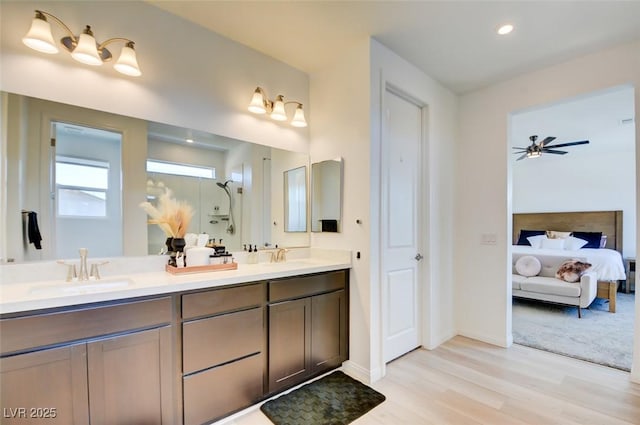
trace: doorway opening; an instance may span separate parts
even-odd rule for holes
[[[588,144],[562,146],[538,157],[523,157],[521,152],[509,158],[514,237],[512,250],[513,278],[512,330],[514,342],[629,371],[632,360],[635,302],[635,275],[636,239],[635,97],[633,87],[623,86],[597,92],[512,114],[510,118],[510,148],[526,146],[534,134],[540,141],[551,135],[557,140],[547,146],[589,140]],[[525,291],[536,288],[522,288],[521,278],[514,261],[523,255],[561,259],[578,258],[592,264],[586,272],[594,275],[597,281],[587,305],[581,309],[582,318],[578,317],[577,306],[568,306],[550,295],[529,296]],[[612,230],[594,219],[581,220],[580,216],[591,217],[594,212],[611,212],[620,217],[619,226]],[[520,220],[525,216],[537,218],[547,217],[536,222],[535,228],[523,229]],[[599,241],[576,247],[574,241],[589,236],[597,237]],[[542,232],[535,241],[521,236],[523,230]],[[566,286],[571,291],[588,291],[578,282]],[[549,218],[553,215],[564,217],[562,222]],[[546,278],[543,271],[534,278]],[[611,244],[611,237],[622,243]]]
[[[52,124],[52,139],[49,163],[51,191],[51,216],[53,245],[56,258],[75,258],[78,254],[78,249],[82,247],[88,249],[92,257],[110,257],[123,255],[122,215],[121,151],[122,135],[118,132],[55,121]]]

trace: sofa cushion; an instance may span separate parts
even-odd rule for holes
[[[512,274],[512,288],[515,289],[521,289],[521,283],[527,281],[528,277],[517,274]]]
[[[525,279],[527,280],[520,283],[520,289],[523,290],[538,293],[549,294],[561,296],[576,297],[580,297],[581,291],[580,285],[563,281],[555,278],[536,276]]]
[[[573,259],[563,262],[556,272],[556,278],[563,280],[567,282],[577,282],[587,269],[591,268],[591,264],[587,262],[583,262],[578,260]]]
[[[539,274],[541,270],[541,264],[539,259],[533,256],[527,255],[519,258],[516,262],[515,267],[517,274],[528,277],[535,276]]]

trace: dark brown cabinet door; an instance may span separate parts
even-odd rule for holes
[[[314,296],[311,300],[311,360],[312,374],[337,367],[347,358],[347,345],[346,330],[348,325],[346,321],[346,303],[345,290]]]
[[[151,425],[174,423],[171,416],[170,379],[165,372],[172,369],[167,363],[167,352],[170,352],[170,327],[163,327],[88,343],[88,373],[91,425],[100,425],[104,424],[115,425],[122,424]]]
[[[297,300],[287,301],[270,305],[269,310],[269,392],[273,392],[299,382],[310,374],[311,329],[311,297]]]
[[[1,424],[59,424],[66,425],[73,424],[84,425],[89,423],[87,380],[86,344],[79,344],[29,353],[0,359],[0,404],[2,416],[0,420]]]

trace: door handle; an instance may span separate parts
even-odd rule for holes
[[[419,261],[423,259],[424,257],[419,253],[414,257],[416,261]]]

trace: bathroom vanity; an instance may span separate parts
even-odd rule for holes
[[[275,264],[239,265],[238,270],[177,276],[161,272],[130,274],[127,288],[105,289],[97,293],[68,296],[20,295],[20,286],[35,286],[31,283],[21,283],[3,293],[0,320],[0,363],[3,424],[47,423],[56,424],[130,424],[134,423],[165,424],[203,424],[221,418],[326,371],[340,366],[348,357],[348,281],[350,261],[318,259]]]

